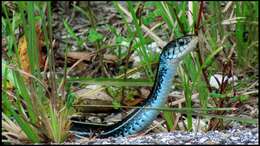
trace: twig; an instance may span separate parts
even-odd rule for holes
[[[182,24],[178,16],[175,8],[174,7],[174,12],[177,22],[179,25],[181,31],[185,36],[187,32],[186,32],[184,28],[183,23]]]
[[[182,97],[184,97],[176,101],[169,103],[170,106],[172,106],[180,104],[184,102],[185,102],[185,97],[181,96]],[[197,94],[193,94],[191,98],[192,100],[198,98],[199,94],[200,93],[195,93]],[[175,96],[175,97],[180,95],[172,95],[170,96]]]
[[[145,32],[147,32],[150,37],[156,42],[157,42],[158,45],[162,48],[166,45],[166,44],[167,43],[162,40],[148,28],[146,26],[142,24],[141,27]],[[131,15],[122,5],[118,3],[118,7],[129,17],[129,20],[132,20],[133,19]]]
[[[76,62],[67,70],[67,74],[77,65],[85,59],[83,58],[81,59]],[[58,90],[58,94],[59,93],[62,86],[63,83],[64,85],[64,80],[63,78],[59,86],[57,92]]]
[[[144,136],[146,134],[155,128],[159,125],[163,124],[165,121],[163,120],[161,121],[154,126],[153,126],[145,131],[143,134]]]
[[[195,34],[198,34],[199,27],[202,19],[203,9],[203,1],[201,1],[200,4],[199,16],[197,22],[195,26]]]

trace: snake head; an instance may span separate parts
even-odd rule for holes
[[[164,60],[168,62],[169,61],[173,63],[179,62],[185,55],[189,53],[194,49],[195,49],[198,41],[198,37],[196,36],[189,35],[187,36],[183,36],[185,37],[178,38],[170,42],[164,47],[160,57],[160,60]]]

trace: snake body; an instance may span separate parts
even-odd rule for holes
[[[185,36],[177,39],[168,43],[163,49],[160,55],[159,64],[157,71],[154,85],[151,93],[147,99],[143,103],[140,107],[149,107],[156,108],[163,107],[165,103],[170,90],[172,84],[173,78],[175,74],[179,63],[185,55],[191,52],[195,48],[198,41],[197,37],[189,35],[190,36]],[[160,111],[155,109],[139,108],[136,109],[123,120],[115,124],[104,129],[99,133],[98,132],[97,137],[103,138],[113,136],[111,137],[125,136],[132,135],[137,133],[148,127],[158,115]],[[84,126],[83,126],[75,125],[71,128],[75,131],[78,131],[78,134],[84,135],[88,135],[90,132],[86,132]]]

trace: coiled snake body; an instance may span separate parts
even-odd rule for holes
[[[143,103],[140,107],[149,107],[156,108],[163,107],[165,103],[171,87],[173,78],[176,72],[179,63],[185,55],[191,52],[195,48],[198,41],[197,37],[189,35],[190,36],[185,36],[177,39],[168,43],[163,49],[161,55],[160,53],[159,65],[157,69],[156,77],[151,94],[149,96]],[[122,136],[126,136],[138,133],[149,126],[152,122],[158,115],[160,111],[156,110],[157,109],[137,108],[123,120],[105,129],[101,132],[96,135],[102,138],[113,136],[112,137]],[[83,125],[78,124],[74,123],[71,130],[80,135],[84,135],[85,136],[90,134],[87,132]]]

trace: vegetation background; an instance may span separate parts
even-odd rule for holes
[[[2,37],[2,139],[4,143],[18,144],[31,143],[62,143],[75,140],[74,136],[69,132],[71,120],[90,120],[88,112],[101,112],[107,114],[94,114],[94,123],[108,123],[103,117],[109,113],[120,110],[125,112],[130,108],[137,107],[148,96],[154,81],[160,51],[169,41],[187,34],[196,33],[199,38],[198,50],[187,56],[178,68],[178,73],[174,83],[174,87],[167,103],[167,107],[162,110],[162,114],[158,117],[161,127],[159,132],[179,130],[196,131],[208,131],[218,129],[224,129],[238,123],[244,125],[258,125],[258,77],[259,61],[258,1],[232,2],[234,1],[220,2],[118,2],[26,2],[2,1],[1,19]]]

